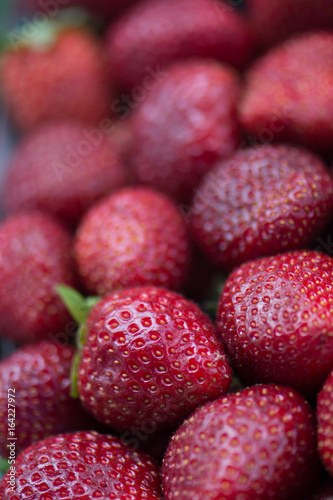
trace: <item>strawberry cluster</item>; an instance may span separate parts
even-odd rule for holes
[[[2,182],[1,204],[4,215],[0,225],[0,338],[14,347],[0,362],[0,500],[330,500],[333,496],[333,257],[331,228],[333,219],[333,178],[330,169],[333,153],[333,9],[330,0],[103,0],[19,0],[25,25],[9,29],[1,56],[0,79],[2,102],[16,142]]]

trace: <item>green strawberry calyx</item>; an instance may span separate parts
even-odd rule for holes
[[[1,480],[1,476],[6,474],[9,468],[9,464],[8,460],[0,456],[0,478]]]
[[[79,325],[76,338],[76,342],[77,350],[73,358],[71,370],[71,395],[74,399],[78,397],[77,382],[77,377],[78,367],[81,357],[83,348],[86,340],[87,330],[86,323],[91,310],[101,299],[100,297],[85,297],[72,287],[62,284],[56,285],[56,291],[62,300],[72,317]]]

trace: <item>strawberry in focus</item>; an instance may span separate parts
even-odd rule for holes
[[[243,381],[249,384],[260,382],[266,383],[273,382],[293,387],[310,398],[314,398],[324,383],[333,366],[333,334],[332,330],[333,312],[333,258],[320,253],[309,251],[295,251],[246,263],[233,271],[225,285],[218,305],[217,322],[218,334],[224,344],[232,366]]]
[[[30,342],[42,339],[63,330],[70,319],[65,307],[55,290],[56,283],[63,283],[74,286],[74,281],[71,254],[71,237],[67,230],[57,221],[51,217],[38,212],[32,212],[12,216],[1,223],[0,230],[0,335],[17,342]]]
[[[333,31],[304,34],[289,40],[270,51],[255,62],[245,75],[245,87],[239,107],[240,121],[246,132],[255,135],[261,140],[287,141],[302,145],[319,153],[330,154],[333,150],[333,123],[331,119],[333,112],[333,102],[331,98],[333,91],[332,71],[333,67]]]
[[[212,0],[147,0],[141,2],[125,13],[116,23],[111,25],[107,34],[106,48],[111,70],[120,88],[129,90],[138,85],[146,86],[150,90],[148,83],[149,70],[161,70],[178,60],[183,60],[195,57],[213,59],[241,68],[249,61],[254,47],[253,36],[245,19],[228,5]]]
[[[93,207],[83,219],[78,229],[74,246],[74,253],[79,275],[86,289],[91,293],[103,295],[121,288],[145,285],[154,285],[174,289],[182,288],[187,278],[190,258],[190,245],[185,222],[173,201],[162,194],[147,188],[127,188],[113,194]]]
[[[71,364],[74,353],[74,348],[54,343],[46,340],[20,348],[0,362],[0,455],[7,456],[8,452],[8,430],[9,424],[15,423],[11,428],[15,437],[15,449],[18,454],[33,443],[55,434],[88,428],[94,424],[93,420],[84,410],[78,401],[70,397],[70,374]],[[7,411],[15,407],[15,411]]]
[[[328,472],[333,476],[333,370],[329,375],[318,396],[317,403],[318,438],[318,447],[321,458]],[[332,492],[333,494],[333,487]]]
[[[238,151],[228,159],[217,164],[214,168],[203,180],[196,193],[189,213],[192,232],[197,243],[211,260],[227,271],[232,267],[261,256],[271,255],[284,251],[301,248],[312,242],[329,221],[333,212],[333,181],[327,168],[320,158],[309,152],[289,145],[267,145]]]
[[[209,403],[198,409],[174,434],[165,456],[162,468],[163,489],[166,500],[174,500],[180,498],[184,500],[220,499],[231,500],[303,500],[304,496],[315,486],[319,478],[319,463],[316,452],[315,420],[310,406],[298,393],[288,388],[271,385],[259,385],[224,397]]]
[[[87,331],[77,371],[77,389],[83,405],[95,418],[117,430],[146,437],[165,429],[173,429],[199,405],[224,394],[230,386],[232,374],[223,349],[216,337],[215,329],[209,318],[192,302],[173,292],[155,287],[139,287],[120,291],[104,298],[92,308],[87,323]]]
[[[25,137],[14,153],[9,165],[4,183],[2,203],[7,213],[36,209],[48,212],[62,219],[71,225],[75,225],[87,209],[102,197],[123,186],[128,181],[128,175],[117,144],[113,140],[111,131],[109,137],[105,136],[102,131],[79,122],[65,121],[42,125]]]
[[[133,451],[118,438],[93,432],[77,432],[77,433],[53,436],[34,444],[20,454],[15,463],[16,486],[14,490],[10,488],[10,472],[5,476],[0,484],[0,495],[3,500],[19,500],[26,498],[30,500],[63,499],[78,499],[87,500],[101,498],[106,499],[129,500],[135,499],[156,500],[161,500],[159,470],[155,463],[145,454]]]
[[[133,115],[130,126],[132,134],[130,145],[130,165],[137,181],[165,192],[181,200],[187,200],[203,175],[210,170],[217,159],[230,155],[236,148],[238,140],[238,124],[236,118],[236,103],[239,96],[239,83],[237,74],[230,68],[209,60],[194,60],[177,63],[163,72],[163,78],[158,85],[139,106]]]
[[[65,30],[55,34],[51,42],[45,45],[20,45],[8,51],[4,55],[1,68],[0,83],[2,93],[8,114],[17,129],[26,132],[45,122],[70,119],[96,124],[110,116],[111,87],[109,73],[104,58],[103,51],[97,39],[89,33],[82,30]],[[48,27],[52,21],[48,20]]]

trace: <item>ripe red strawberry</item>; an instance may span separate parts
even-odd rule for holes
[[[333,32],[312,33],[306,34],[290,40],[279,46],[255,62],[246,75],[246,83],[244,93],[240,105],[240,120],[246,131],[257,136],[261,140],[285,140],[303,145],[308,148],[322,153],[333,152],[333,123],[331,119],[333,112],[333,102],[331,98],[333,91],[333,82],[331,77],[333,69]]]
[[[239,88],[237,75],[230,69],[212,61],[202,61],[196,60],[178,63],[168,69],[158,87],[152,91],[134,114],[131,125],[132,136],[131,147],[131,165],[138,181],[157,188],[181,199],[185,199],[191,195],[203,174],[209,171],[218,158],[227,156],[235,150],[238,140],[238,128],[235,111]]]
[[[117,192],[95,206],[87,213],[78,229],[74,247],[74,252],[79,274],[87,290],[92,293],[104,295],[120,288],[150,284],[175,289],[181,288],[186,281],[190,257],[190,246],[185,222],[173,201],[161,194],[146,188],[129,188]]]
[[[198,409],[176,432],[167,450],[162,469],[163,489],[166,500],[200,500],[204,499],[243,500],[302,500],[318,480],[318,461],[316,453],[315,422],[310,406],[298,393],[288,388],[271,385],[259,385],[221,398]]]
[[[227,270],[246,261],[259,257],[299,248],[311,242],[316,237],[329,221],[333,211],[333,183],[327,168],[320,159],[308,152],[291,146],[277,145],[268,145],[239,151],[228,159],[220,163],[204,178],[195,195],[190,213],[192,231],[197,242],[210,258],[221,267]]]
[[[152,81],[152,71],[155,73],[179,59],[188,59],[192,57],[213,58],[232,65],[238,68],[243,67],[249,60],[253,51],[253,36],[245,20],[233,9],[228,5],[212,0],[147,0],[140,3],[129,11],[115,23],[111,25],[107,37],[107,50],[112,72],[121,88],[129,90],[138,85],[142,86],[148,90],[157,85],[158,79]]]
[[[0,335],[19,342],[29,342],[45,338],[62,330],[70,319],[65,307],[54,288],[57,283],[74,284],[70,254],[71,250],[71,239],[67,230],[54,219],[41,213],[33,212],[11,216],[0,225]]]
[[[308,396],[314,396],[321,388],[333,365],[333,334],[332,330],[333,312],[333,259],[326,255],[310,251],[296,251],[247,263],[235,270],[229,277],[224,287],[218,307],[217,320],[218,333],[224,343],[232,365],[240,377],[248,384],[255,382],[274,382],[293,387]]]
[[[11,160],[4,185],[3,194],[3,204],[6,211],[11,212],[33,209],[38,209],[49,212],[63,219],[71,224],[75,224],[89,207],[100,198],[125,184],[128,176],[116,144],[99,130],[76,122],[62,121],[57,123],[43,125],[26,137],[18,147]]]
[[[110,85],[108,71],[104,59],[103,52],[97,40],[90,34],[82,30],[64,31],[57,34],[51,43],[42,48],[40,44],[36,46],[19,46],[5,54],[2,64],[0,83],[4,100],[10,117],[18,129],[25,131],[32,129],[43,122],[55,120],[75,119],[84,121],[88,123],[97,123],[110,115]]]
[[[317,404],[318,437],[318,447],[321,458],[328,472],[333,476],[333,371],[331,371],[320,392],[318,397]]]
[[[74,348],[52,343],[47,340],[21,348],[0,362],[0,454],[4,457],[8,456],[7,438],[11,436],[15,437],[16,454],[20,452],[34,442],[39,441],[51,435],[90,427],[94,422],[86,413],[78,401],[70,397],[70,371]]]
[[[95,432],[79,432],[77,433],[50,437],[33,445],[20,454],[15,463],[15,489],[11,491],[10,470],[0,483],[0,493],[2,500],[20,500],[24,498],[31,500],[75,499],[86,500],[94,499],[141,500],[161,500],[158,468],[152,460],[144,454],[133,451],[122,443],[120,439],[112,436],[102,435]]]
[[[329,30],[333,28],[333,6],[332,2],[325,0],[286,0],[248,0],[248,13],[256,35],[262,45],[272,45],[278,43],[296,33],[325,29]]]
[[[175,427],[199,405],[226,392],[231,382],[231,372],[222,347],[217,340],[214,326],[206,315],[192,302],[173,292],[153,287],[139,287],[123,290],[106,297],[91,310],[87,325],[87,335],[78,369],[78,392],[84,407],[100,421],[118,430],[133,434],[140,439],[141,434],[146,438],[161,430]]]

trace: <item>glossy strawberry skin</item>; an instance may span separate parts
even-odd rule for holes
[[[236,148],[238,141],[238,124],[236,120],[236,104],[239,94],[238,76],[230,69],[212,61],[197,60],[177,63],[168,69],[163,79],[136,111],[132,119],[130,128],[132,133],[130,148],[130,163],[135,177],[138,182],[154,187],[183,201],[191,196],[194,189],[203,175],[210,170],[218,158],[230,155]]]
[[[83,31],[65,31],[60,33],[54,44],[44,50],[33,48],[19,48],[6,54],[2,63],[1,80],[2,92],[9,116],[18,129],[27,132],[43,122],[67,119],[81,120],[88,123],[96,123],[110,116],[110,81],[102,50],[95,38]]]
[[[318,438],[318,447],[321,458],[328,472],[333,476],[333,370],[329,375],[318,396],[317,403]]]
[[[228,159],[220,163],[204,178],[195,195],[190,212],[190,221],[193,235],[199,246],[215,263],[227,271],[244,262],[263,256],[300,248],[312,242],[329,221],[333,211],[333,183],[328,170],[320,158],[307,151],[288,145],[267,145],[239,151]]]
[[[190,259],[190,244],[185,222],[173,201],[162,194],[146,188],[128,188],[119,191],[110,196],[91,209],[83,220],[78,229],[74,246],[74,252],[79,274],[87,290],[91,293],[103,295],[122,288],[145,285],[155,285],[178,290],[184,285],[187,278]]]
[[[255,136],[262,140],[285,141],[298,144],[320,153],[327,154],[332,153],[333,133],[333,125],[330,117],[333,112],[333,105],[330,97],[333,91],[333,83],[331,78],[333,55],[333,32],[319,32],[306,34],[288,40],[267,53],[252,65],[245,76],[245,86],[242,98],[239,105],[239,115],[241,123],[246,132]]]
[[[11,416],[15,421],[14,434],[16,441],[16,453],[19,453],[34,442],[39,441],[51,435],[90,427],[93,423],[93,419],[88,416],[78,401],[70,397],[70,376],[71,364],[74,353],[74,348],[53,343],[47,340],[18,349],[0,362],[0,453],[4,458],[8,453],[7,442],[8,432],[8,420]],[[11,409],[15,408],[14,413],[9,414],[8,409],[9,398],[13,399]]]
[[[329,30],[333,28],[333,4],[325,0],[318,0],[314,2],[311,0],[272,0],[268,2],[264,0],[248,0],[247,7],[250,20],[257,38],[262,45],[267,46],[279,43],[290,36],[306,31]]]
[[[75,286],[71,255],[71,237],[67,230],[57,221],[51,217],[39,212],[31,212],[11,216],[0,225],[0,334],[17,342],[30,342],[43,339],[64,329],[71,319],[64,305],[55,291],[55,286],[60,283]]]
[[[128,181],[128,174],[117,146],[111,138],[107,139],[102,132],[78,122],[65,121],[43,125],[25,137],[13,155],[8,168],[3,190],[3,205],[7,213],[36,209],[48,212],[62,219],[71,225],[75,225],[87,209],[102,197],[123,186]]]
[[[107,36],[106,47],[112,72],[117,80],[119,87],[129,90],[138,85],[145,85],[149,72],[147,68],[153,70],[165,68],[176,61],[195,57],[214,58],[223,63],[227,63],[241,69],[250,59],[254,47],[253,36],[245,20],[233,9],[229,5],[210,0],[166,0],[162,2],[158,0],[149,0],[141,2],[122,17],[116,23],[111,25]]]
[[[209,403],[200,408],[176,431],[167,450],[162,469],[163,489],[166,500],[173,500],[177,498],[184,500],[216,499],[235,500],[239,498],[246,500],[302,500],[318,480],[319,467],[316,452],[315,423],[311,408],[298,393],[288,388],[271,385],[259,385],[224,397]]]
[[[39,500],[63,498],[68,499],[73,498],[88,500],[95,498],[127,500],[137,499],[160,500],[159,473],[157,466],[148,456],[133,451],[124,445],[118,438],[93,432],[79,432],[72,434],[67,434],[50,437],[33,445],[20,454],[15,463],[16,473],[16,488],[14,492],[10,491],[9,472],[2,480],[0,487],[1,500],[20,500],[24,498],[31,500]]]
[[[333,259],[326,255],[310,251],[295,251],[246,263],[235,270],[228,278],[219,301],[217,320],[218,333],[226,348],[231,363],[240,377],[248,384],[256,382],[273,382],[293,387],[309,397],[314,397],[321,388],[333,365],[333,336],[332,331],[333,305],[333,287],[332,283]]]
[[[176,293],[155,287],[139,287],[123,290],[106,297],[92,309],[88,322],[88,332],[78,370],[78,391],[84,407],[97,419],[117,430],[141,434],[146,438],[164,429],[173,428],[197,406],[226,392],[231,382],[231,372],[222,347],[216,339],[215,328],[207,316],[194,304]]]

